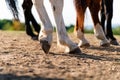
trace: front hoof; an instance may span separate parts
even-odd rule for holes
[[[89,45],[91,44],[87,43],[79,46],[82,48],[87,48],[91,46]]]
[[[112,40],[111,39],[110,44],[114,45],[118,45],[120,44],[116,41],[118,40]]]
[[[49,41],[44,40],[40,40],[40,43],[41,47],[46,54],[48,54],[49,51],[51,46],[48,42]]]
[[[81,54],[82,53],[79,47],[69,52],[69,54]]]
[[[109,47],[110,45],[110,43],[103,43],[105,44],[101,44],[100,46],[105,47]]]
[[[32,36],[31,39],[34,40],[38,40],[38,36],[36,35],[37,36]]]

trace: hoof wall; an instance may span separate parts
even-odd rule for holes
[[[110,44],[114,45],[118,45],[120,44],[116,41],[118,40],[112,40],[111,39]]]
[[[82,48],[86,48],[90,47],[90,44],[88,43],[85,44],[80,46]]]
[[[109,47],[111,45],[108,43],[104,43],[106,44],[101,44],[102,47]]]
[[[69,54],[81,54],[82,53],[80,49],[78,48],[75,49],[69,52]]]
[[[31,39],[34,40],[38,40],[38,36],[32,36]]]
[[[48,54],[49,51],[51,46],[50,45],[48,42],[49,41],[41,40],[40,39],[40,43],[41,47],[46,54]]]

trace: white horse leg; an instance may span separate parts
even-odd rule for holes
[[[79,37],[80,41],[78,45],[78,46],[83,47],[89,47],[90,45],[86,38],[85,39],[84,33],[80,30],[82,29],[78,29],[75,33],[75,36],[76,34],[78,39]]]
[[[45,9],[44,4],[43,5],[44,0],[33,0],[33,2],[35,5],[38,12],[40,18],[42,22],[40,34],[39,32],[39,38],[41,45],[41,46],[45,53],[48,53],[51,46],[52,40],[52,36],[53,28],[47,13]]]
[[[109,46],[110,44],[105,36],[105,35],[101,26],[98,22],[95,27],[94,32],[96,37],[101,40],[100,46],[101,45],[102,46]]]
[[[64,22],[62,14],[63,6],[63,0],[50,0],[54,15],[55,20],[57,27],[57,35],[58,39],[57,42],[62,45],[67,46],[66,51],[67,52],[79,51],[80,53],[80,50],[77,45],[70,40],[68,36],[66,31]]]

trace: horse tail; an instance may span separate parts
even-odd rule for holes
[[[16,0],[5,0],[6,3],[11,12],[12,13],[15,20],[19,21],[19,17],[18,6],[17,5],[18,1]]]

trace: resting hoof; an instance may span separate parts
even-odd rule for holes
[[[69,54],[78,54],[82,53],[79,47],[69,52]]]
[[[118,45],[120,44],[116,41],[118,40],[112,40],[111,39],[110,44],[114,45]]]
[[[85,48],[91,47],[90,46],[90,44],[88,43],[84,43],[86,44],[80,45],[80,47]]]
[[[46,54],[48,54],[51,46],[48,42],[49,41],[44,40],[40,40],[40,43],[41,47]]]
[[[32,36],[31,39],[34,40],[38,40],[38,36]]]
[[[105,47],[109,47],[110,45],[110,43],[104,43],[106,44],[102,44],[99,46]]]

